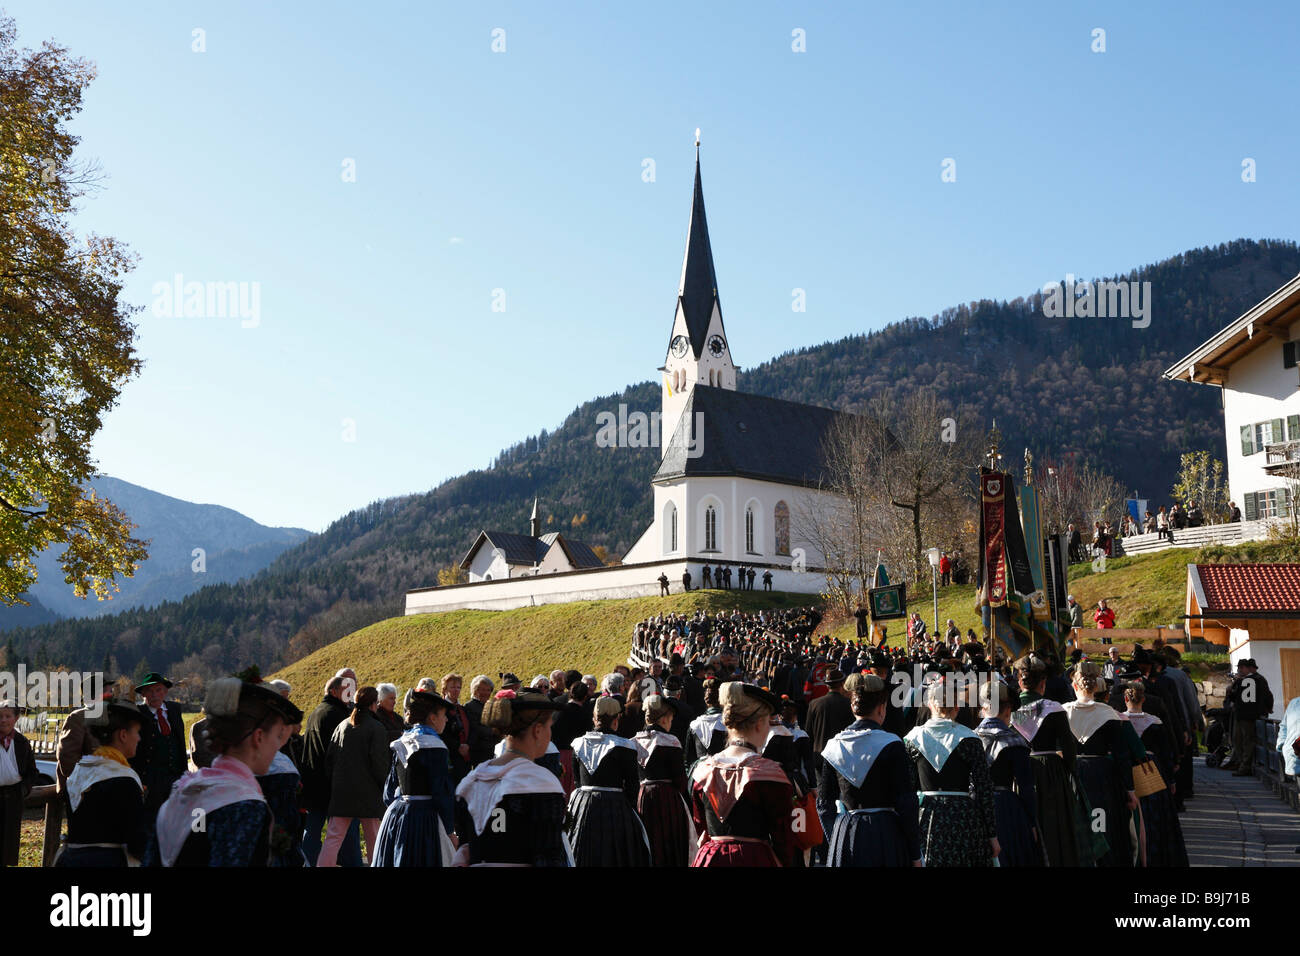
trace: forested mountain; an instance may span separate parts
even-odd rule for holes
[[[785,354],[741,374],[740,390],[853,410],[875,394],[931,385],[952,402],[976,407],[986,428],[995,417],[1013,466],[1027,445],[1039,459],[1073,455],[1095,463],[1156,502],[1168,497],[1182,452],[1202,448],[1224,456],[1223,426],[1217,389],[1163,381],[1160,372],[1300,270],[1300,250],[1293,241],[1239,241],[1183,254],[1116,278],[1151,283],[1150,326],[1141,329],[1122,318],[1044,318],[1040,292],[1012,302],[983,301],[950,309],[935,317],[907,319],[875,332]],[[650,522],[650,478],[659,450],[596,447],[597,412],[659,408],[659,384],[650,381],[581,405],[558,427],[505,450],[491,468],[450,479],[428,493],[377,502],[340,518],[324,532],[282,553],[267,569],[249,580],[204,588],[178,602],[91,620],[68,621],[12,632],[20,657],[42,663],[99,666],[106,660],[127,674],[149,668],[212,677],[256,662],[266,668],[294,659],[359,627],[401,612],[405,590],[436,583],[437,570],[461,558],[481,527],[526,532],[533,496],[540,497],[545,530],[564,530],[619,557]]]
[[[94,617],[133,608],[145,608],[180,599],[208,584],[239,581],[260,571],[285,550],[311,536],[303,529],[266,527],[229,508],[210,504],[197,504],[156,492],[110,476],[98,476],[89,483],[96,494],[120,506],[136,526],[135,537],[150,541],[149,556],[131,577],[118,579],[120,592],[108,601],[77,597],[65,582],[53,548],[37,557],[38,580],[26,597],[31,606],[0,607],[0,631],[61,618]]]

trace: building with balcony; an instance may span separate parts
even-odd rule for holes
[[[1300,276],[1296,276],[1164,372],[1165,378],[1220,387],[1227,442],[1227,467],[1230,498],[1241,508],[1245,521],[1291,516],[1295,489],[1300,486],[1300,366],[1297,361],[1300,342]]]

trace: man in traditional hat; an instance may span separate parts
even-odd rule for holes
[[[161,805],[170,797],[172,786],[188,769],[188,757],[182,712],[179,704],[166,700],[167,692],[174,684],[157,672],[150,672],[133,690],[145,700],[140,709],[144,719],[141,731],[141,741],[130,764],[140,778],[145,791],[145,813],[150,829]]]
[[[0,700],[0,867],[17,865],[24,802],[35,784],[38,774],[31,744],[16,728],[17,719],[25,710],[13,699]]]

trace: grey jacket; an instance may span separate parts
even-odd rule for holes
[[[369,712],[360,712],[356,726],[346,719],[336,727],[330,742],[327,757],[331,778],[331,787],[328,812],[330,816],[361,818],[381,818],[386,810],[381,796],[391,764],[388,736],[383,724]]]

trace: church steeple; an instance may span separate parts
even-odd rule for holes
[[[540,538],[541,525],[538,507],[538,499],[535,497],[534,503],[530,520],[530,533],[533,538]]]
[[[694,185],[687,240],[673,323],[665,364],[658,369],[662,374],[662,433],[665,439],[672,435],[691,391],[697,385],[735,390],[737,368],[733,362],[723,323],[703,196],[699,154],[699,132],[697,128]]]
[[[697,359],[704,350],[715,303],[721,317],[716,274],[712,255],[703,195],[699,153],[699,142],[697,129],[695,173],[693,196],[687,243],[679,287],[679,302],[684,313],[692,352]]]

